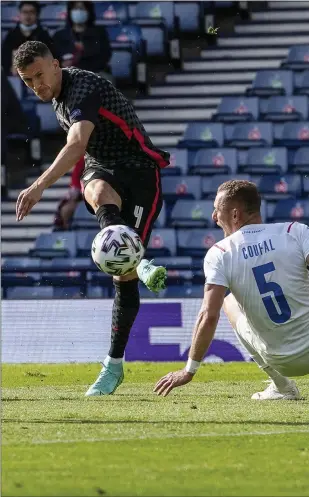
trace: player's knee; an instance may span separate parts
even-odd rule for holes
[[[102,206],[108,204],[112,204],[116,205],[120,210],[121,206],[121,199],[117,192],[107,183],[104,181],[100,181],[95,187],[92,191],[91,199],[94,207],[97,209]]]

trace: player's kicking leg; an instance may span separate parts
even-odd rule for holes
[[[102,369],[96,381],[86,392],[86,396],[111,395],[122,382],[124,377],[123,368],[123,359],[130,332],[139,310],[140,302],[138,273],[135,271],[127,275],[113,278],[115,290],[115,296],[112,313],[111,345],[108,356],[104,360]],[[84,192],[85,200],[93,209],[99,222],[101,228],[111,225],[127,224],[121,216],[122,201],[120,196],[107,182],[100,179],[96,179],[88,183]],[[149,270],[150,276],[154,282],[153,271]],[[143,282],[147,283],[147,276]]]
[[[248,351],[252,358],[257,364],[270,378],[270,383],[264,391],[253,394],[251,398],[254,400],[298,400],[300,397],[299,391],[294,380],[291,380],[281,374],[265,362],[255,349],[254,343],[256,339],[244,314],[242,313],[234,296],[230,293],[224,300],[223,309],[229,320],[240,342]]]

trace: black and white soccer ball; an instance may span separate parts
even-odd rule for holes
[[[92,245],[92,257],[94,262],[101,271],[113,276],[123,276],[133,271],[141,261],[144,255],[144,248],[141,240],[137,233],[132,229],[123,225],[112,225],[101,230],[94,239]]]

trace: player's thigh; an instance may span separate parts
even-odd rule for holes
[[[154,224],[162,208],[162,193],[160,173],[158,168],[135,172],[130,179],[130,189],[123,203],[122,212],[122,217],[139,235],[146,249]]]
[[[293,376],[304,376],[309,374],[309,345],[304,353],[296,357],[292,357],[287,361],[283,363],[282,362],[278,363],[274,358],[270,361],[271,366],[275,369],[281,374],[288,377]]]
[[[93,211],[94,214],[100,206],[108,204],[116,204],[121,210],[122,204],[122,199],[124,195],[122,186],[119,181],[111,174],[103,170],[93,171],[87,172],[87,169],[81,179],[83,187],[83,194],[88,210]]]

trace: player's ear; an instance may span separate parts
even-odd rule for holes
[[[59,59],[53,59],[53,65],[55,70],[58,70],[60,66],[60,64],[58,60]]]

